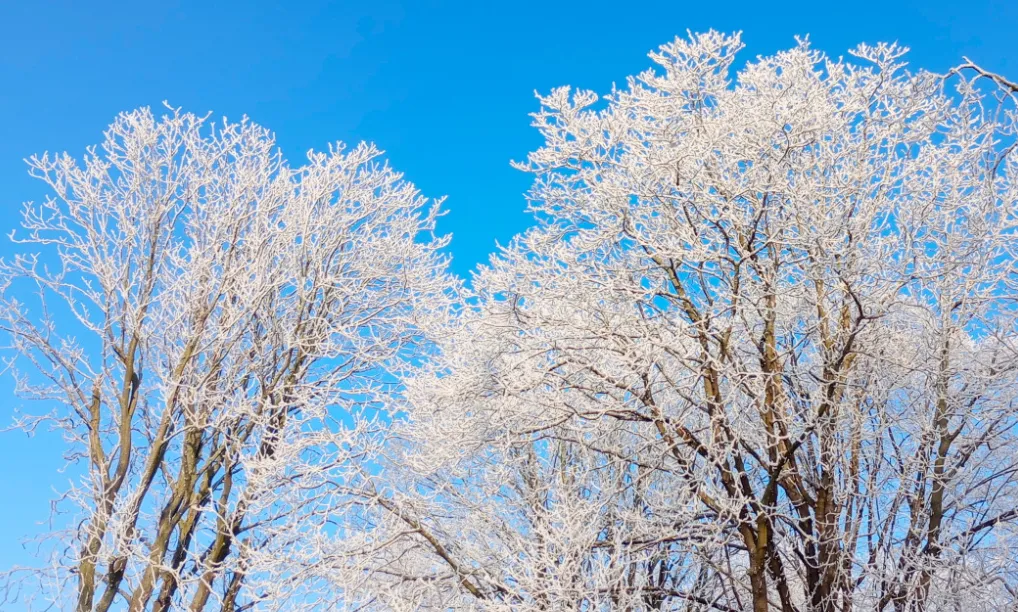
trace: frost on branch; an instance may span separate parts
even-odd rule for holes
[[[31,173],[51,187],[52,198],[25,207],[19,255],[2,265],[3,296],[0,315],[19,372],[19,391],[53,408],[48,416],[23,420],[24,427],[52,426],[62,430],[76,477],[59,504],[49,568],[7,574],[8,595],[35,607],[86,610],[194,610],[289,609],[315,600],[316,565],[323,562],[324,542],[343,534],[343,516],[356,517],[356,501],[368,493],[389,418],[384,399],[420,352],[432,316],[443,316],[455,286],[446,276],[444,258],[436,253],[446,242],[431,235],[438,211],[381,161],[370,144],[309,154],[305,165],[294,169],[282,159],[269,132],[247,121],[220,124],[176,110],[160,117],[142,109],[116,118],[103,143],[81,159],[46,155],[30,160]]]
[[[546,143],[518,167],[537,176],[529,199],[539,224],[500,252],[474,277],[472,306],[453,326],[432,371],[409,385],[408,466],[416,473],[405,506],[423,530],[393,529],[393,552],[386,559],[387,592],[423,607],[531,610],[1000,610],[1015,605],[1018,582],[1018,495],[1016,269],[1016,177],[1014,105],[1009,93],[965,69],[949,76],[907,71],[901,46],[860,46],[851,61],[826,57],[802,41],[792,49],[733,68],[740,38],[711,33],[667,44],[651,56],[660,66],[630,80],[595,111],[596,94],[555,89],[533,117]]]
[[[740,38],[710,33],[677,40],[651,55],[657,65],[606,96],[557,88],[533,119],[546,143],[517,167],[536,175],[530,199],[537,223],[478,270],[468,294],[447,278],[430,231],[436,214],[366,147],[311,156],[307,166],[291,171],[274,153],[267,133],[247,123],[215,128],[190,115],[125,114],[83,165],[66,158],[34,160],[56,199],[26,209],[27,255],[5,265],[4,325],[26,371],[20,389],[50,402],[85,476],[66,495],[76,513],[39,591],[77,609],[640,610],[829,612],[1010,609],[1018,603],[1018,319],[1014,82],[967,62],[945,75],[909,71],[899,45],[859,46],[848,60],[827,58],[802,40],[792,49],[736,67]]]

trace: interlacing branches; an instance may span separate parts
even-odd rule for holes
[[[475,301],[428,375],[413,381],[408,391],[418,494],[455,545],[456,563],[500,589],[458,591],[482,609],[772,610],[1001,610],[1015,604],[1016,405],[1016,172],[1013,100],[995,94],[1009,82],[966,64],[947,76],[905,71],[904,49],[889,44],[855,49],[856,63],[828,58],[802,41],[796,48],[732,69],[740,38],[711,33],[667,44],[651,56],[660,64],[609,95],[600,111],[594,93],[559,89],[544,98],[534,121],[547,143],[518,166],[537,175],[530,201],[540,225],[517,239],[474,278]],[[424,547],[399,562],[423,564],[435,552]]]
[[[26,209],[27,242],[42,251],[5,264],[4,326],[26,372],[20,390],[57,406],[50,421],[65,431],[83,478],[66,496],[77,512],[39,592],[76,609],[641,610],[796,612],[1003,610],[1018,605],[1018,170],[1014,83],[969,61],[946,74],[908,71],[900,45],[862,46],[836,61],[801,41],[793,48],[734,68],[741,38],[711,32],[673,41],[650,55],[657,65],[601,99],[594,92],[554,89],[533,118],[545,144],[516,166],[536,176],[529,198],[537,223],[477,270],[468,291],[447,275],[431,230],[437,214],[367,146],[312,155],[304,168],[289,170],[264,131],[246,122],[214,129],[193,115],[125,114],[82,165],[66,157],[34,159],[32,166],[51,186],[55,198]]]
[[[437,251],[446,241],[429,237],[438,212],[396,173],[377,161],[378,151],[368,145],[309,154],[306,166],[292,168],[280,157],[269,132],[247,121],[220,124],[172,109],[160,118],[145,110],[121,115],[107,132],[105,142],[79,162],[67,156],[32,158],[32,174],[49,184],[53,197],[24,209],[21,255],[3,265],[2,326],[25,374],[18,378],[20,392],[58,407],[49,418],[24,421],[28,428],[47,422],[62,431],[79,477],[60,505],[52,567],[9,575],[13,582],[39,580],[21,591],[35,601],[78,610],[243,610],[262,603],[276,609],[302,601],[309,582],[303,571],[322,560],[308,536],[330,529],[331,515],[362,493],[384,433],[383,399],[423,344],[428,312],[445,311],[453,289]]]

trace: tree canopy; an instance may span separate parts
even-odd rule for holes
[[[309,154],[306,166],[291,170],[266,131],[248,122],[217,125],[177,110],[158,118],[144,110],[122,115],[86,160],[42,157],[30,163],[53,197],[25,208],[25,254],[3,265],[2,327],[25,372],[19,389],[58,408],[23,425],[53,424],[65,432],[70,460],[85,466],[81,482],[64,496],[74,518],[46,568],[9,574],[10,585],[35,578],[35,601],[79,610],[260,609],[694,610],[698,611],[1001,610],[1018,603],[1018,170],[1014,84],[967,61],[946,75],[909,70],[899,45],[858,46],[848,59],[828,57],[803,40],[791,49],[735,67],[740,37],[711,32],[674,40],[650,55],[657,65],[606,95],[560,88],[543,97],[533,120],[545,143],[516,167],[535,176],[528,198],[536,222],[464,283],[446,271],[445,239],[432,234],[439,214],[368,145]]]

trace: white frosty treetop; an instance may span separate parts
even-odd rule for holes
[[[58,197],[26,213],[31,242],[56,248],[57,275],[27,255],[6,266],[5,325],[16,349],[54,384],[41,388],[31,375],[22,388],[60,403],[54,418],[88,466],[87,477],[68,494],[81,515],[47,576],[77,609],[370,609],[806,611],[1008,609],[1018,594],[1018,322],[1018,200],[1014,84],[969,62],[946,75],[908,71],[898,45],[859,46],[848,60],[832,60],[801,41],[792,49],[733,68],[740,37],[710,33],[677,40],[650,56],[660,65],[605,96],[562,88],[543,98],[534,120],[546,143],[517,166],[537,177],[529,197],[537,223],[479,269],[468,292],[445,273],[441,239],[424,240],[437,215],[367,147],[312,157],[302,170],[288,170],[261,129],[246,123],[209,131],[192,115],[126,114],[112,127],[105,150],[80,166],[65,158],[33,162]],[[75,320],[14,301],[14,287],[26,277]]]

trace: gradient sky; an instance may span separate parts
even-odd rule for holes
[[[913,65],[944,71],[966,55],[987,68],[1018,79],[1017,0],[810,2],[657,2],[619,1],[470,3],[421,1],[307,2],[56,2],[0,0],[0,211],[0,229],[4,235],[16,226],[20,204],[45,196],[43,185],[27,177],[23,158],[48,150],[81,155],[87,145],[99,142],[108,123],[119,111],[169,102],[190,111],[240,118],[243,114],[274,131],[285,155],[297,166],[308,148],[323,149],[329,142],[371,140],[385,150],[391,163],[430,196],[449,196],[440,230],[453,233],[454,270],[464,275],[529,223],[523,196],[530,178],[508,166],[540,143],[527,115],[538,108],[533,94],[564,84],[601,91],[650,66],[646,52],[688,30],[744,31],[744,60],[794,45],[794,35],[809,34],[815,47],[837,57],[860,42],[898,41],[910,47]],[[0,433],[0,569],[31,560],[19,540],[41,530],[53,491],[62,481],[59,437],[42,434],[30,440],[20,433]],[[9,424],[13,411],[25,405],[12,395],[9,377],[0,380],[0,428]],[[0,238],[0,256],[12,252],[6,240]]]

